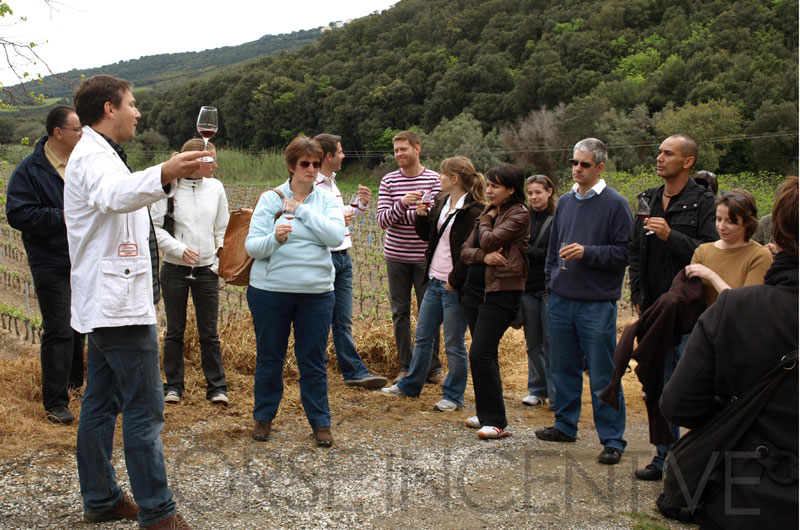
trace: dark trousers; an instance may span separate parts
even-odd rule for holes
[[[404,263],[386,260],[388,286],[394,334],[401,371],[407,372],[410,366],[412,357],[411,326],[410,320],[411,310],[411,291],[413,287],[416,296],[418,308],[421,307],[427,285],[424,263]],[[440,349],[440,334],[437,330],[434,337],[433,353],[429,372],[430,376],[442,371],[439,355]]]
[[[167,320],[167,328],[164,344],[163,362],[167,381],[164,387],[165,393],[173,389],[181,396],[184,390],[184,338],[188,298],[190,290],[194,305],[201,351],[201,364],[207,383],[206,399],[221,391],[227,392],[227,388],[221,355],[217,328],[218,314],[219,283],[218,276],[207,267],[195,267],[193,274],[196,279],[192,280],[187,278],[192,267],[176,265],[164,262],[161,272],[161,285]]]
[[[507,425],[498,357],[498,346],[505,332],[514,320],[519,310],[521,291],[486,292],[485,301],[466,293],[462,305],[468,324],[472,338],[469,354],[469,361],[473,382],[477,415],[482,426],[492,426],[504,429]]]
[[[58,406],[67,406],[69,401],[68,388],[79,388],[83,385],[84,375],[84,335],[73,330],[70,325],[71,313],[71,291],[69,274],[33,274],[33,281],[42,317],[43,332],[40,353],[42,372],[42,396],[44,408],[48,410]]]

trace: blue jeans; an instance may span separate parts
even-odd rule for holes
[[[528,394],[548,399],[553,406],[554,390],[550,371],[549,354],[549,336],[547,314],[547,297],[546,293],[532,294],[523,292],[521,296],[521,304],[523,316],[523,325],[528,361]]]
[[[85,514],[98,515],[111,510],[122,498],[122,492],[117,484],[115,470],[111,464],[114,430],[118,414],[122,413],[124,453],[133,496],[139,507],[139,524],[143,526],[152,525],[176,513],[172,492],[168,489],[165,462],[160,434],[164,424],[164,400],[159,364],[159,356],[156,325],[139,325],[109,328],[97,328],[89,334],[87,356],[87,382],[81,408],[77,439],[77,459],[81,492]]]
[[[594,422],[601,444],[624,451],[627,442],[623,439],[625,427],[625,409],[624,396],[620,387],[619,406],[618,411],[607,405],[599,397],[599,393],[610,383],[614,368],[613,356],[616,345],[616,325],[617,309],[615,301],[584,301],[565,298],[551,291],[549,296],[547,313],[549,322],[551,371],[555,388],[555,427],[569,436],[577,436],[581,405],[584,357],[588,365]]]
[[[192,296],[201,351],[201,365],[206,381],[206,398],[209,399],[220,391],[228,392],[220,348],[217,326],[218,319],[219,277],[207,267],[195,267],[192,273],[197,279],[186,278],[193,268],[164,262],[161,272],[161,288],[167,320],[167,329],[165,334],[163,360],[166,379],[165,392],[173,390],[182,395],[184,391],[184,338],[187,316],[187,304],[190,291]]]
[[[393,329],[400,367],[401,371],[407,372],[410,367],[412,355],[410,318],[411,314],[411,291],[413,286],[416,297],[418,308],[421,307],[427,284],[425,276],[425,263],[405,263],[386,260],[387,284],[392,315]],[[429,375],[434,375],[442,371],[439,355],[439,336],[437,332],[434,344],[434,351]]]
[[[467,353],[464,341],[467,323],[458,299],[458,292],[445,290],[445,282],[437,279],[430,279],[418,315],[415,336],[415,345],[408,374],[396,384],[406,394],[413,397],[419,396],[428,376],[433,355],[434,338],[439,332],[440,325],[444,325],[445,349],[449,365],[448,375],[442,386],[444,398],[462,407],[467,380]]]
[[[682,338],[681,342],[676,346],[669,349],[665,358],[664,377],[664,386],[668,383],[683,354],[690,334],[686,334]],[[657,445],[656,448],[657,453],[653,458],[651,463],[663,471],[664,462],[669,451],[671,450],[672,444],[668,445]],[[679,427],[668,422],[670,431],[677,440],[680,436]]]
[[[357,380],[371,375],[358,354],[352,334],[353,304],[353,291],[352,287],[353,269],[351,257],[347,254],[332,253],[331,258],[335,270],[334,291],[335,300],[331,324],[333,342],[339,368],[345,381]]]
[[[276,415],[283,393],[283,370],[290,328],[294,326],[295,355],[300,376],[299,381],[302,404],[309,422],[313,428],[331,425],[328,397],[327,365],[326,348],[334,302],[334,292],[316,294],[300,293],[286,293],[263,290],[249,286],[247,290],[247,299],[253,319],[257,344],[257,353],[254,386],[254,407],[253,416],[255,421],[272,421]]]

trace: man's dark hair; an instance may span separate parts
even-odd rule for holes
[[[337,146],[341,141],[341,136],[334,135],[326,133],[320,133],[313,138],[319,143],[323,150],[323,159],[329,154],[335,155],[337,151]]]
[[[60,105],[51,109],[48,114],[45,123],[47,135],[52,136],[56,127],[62,128],[65,126],[67,119],[70,114],[75,112],[75,110],[68,106]]]
[[[685,157],[693,157],[694,161],[692,167],[692,169],[697,162],[699,153],[697,144],[695,140],[689,136],[684,134],[674,134],[669,137],[678,139],[682,141],[681,154]]]
[[[76,111],[82,125],[95,125],[104,118],[104,103],[109,102],[117,109],[120,105],[125,92],[131,89],[132,83],[126,80],[107,75],[99,75],[83,80],[73,96]]]

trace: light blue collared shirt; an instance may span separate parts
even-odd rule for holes
[[[581,196],[578,190],[578,183],[575,183],[571,190],[576,199],[581,200],[585,200],[595,196],[596,195],[600,195],[605,188],[606,187],[606,183],[604,179],[599,179],[597,183],[583,196]]]

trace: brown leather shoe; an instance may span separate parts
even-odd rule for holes
[[[192,528],[184,519],[180,514],[176,513],[171,517],[149,526],[143,527],[148,530],[192,530]]]
[[[443,383],[445,379],[444,374],[440,371],[434,373],[429,375],[426,380],[426,384],[432,384],[439,385]]]
[[[270,435],[272,422],[270,421],[265,421],[255,420],[255,426],[252,433],[252,438],[257,441],[267,441]]]
[[[91,515],[84,513],[83,517],[84,521],[94,523],[125,519],[128,520],[137,520],[138,516],[139,507],[127,494],[123,492],[122,498],[113,509],[98,515]]]
[[[331,447],[333,443],[333,439],[331,430],[331,426],[321,426],[323,427],[313,428],[313,435],[315,439],[318,446],[327,448]]]

